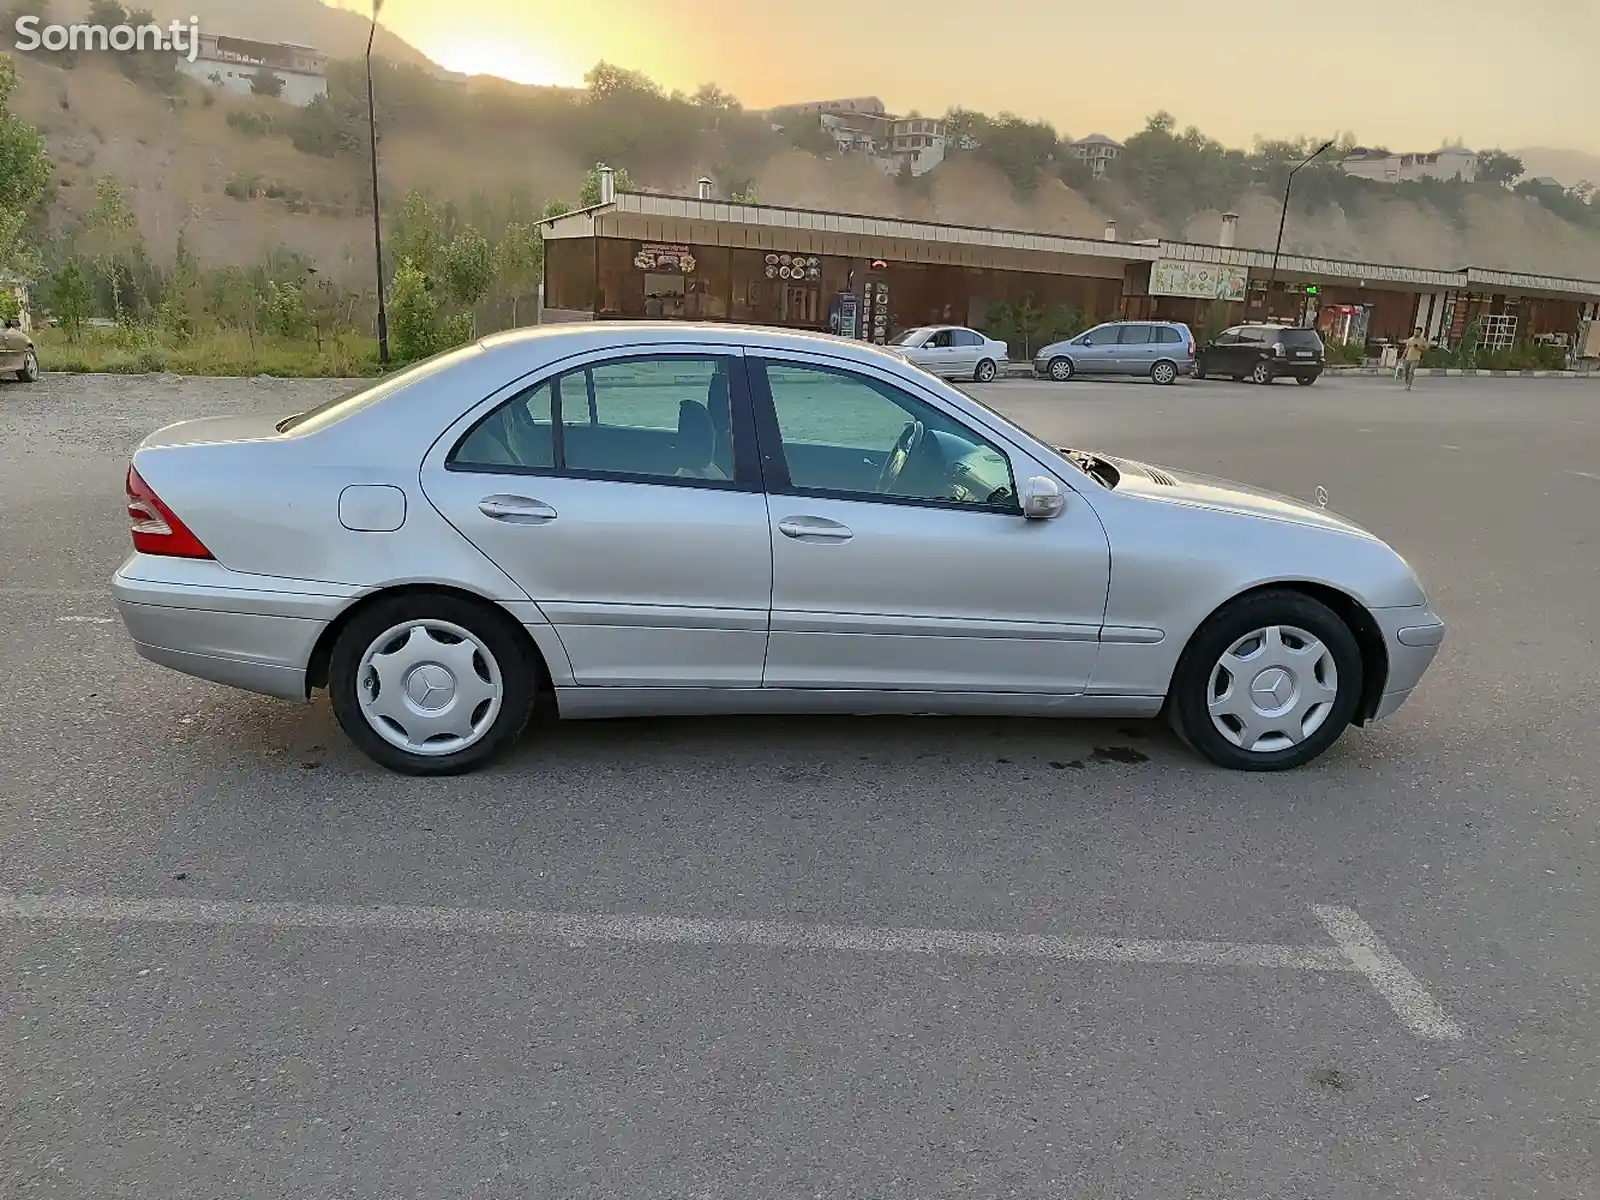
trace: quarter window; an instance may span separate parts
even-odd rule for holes
[[[735,474],[730,395],[730,361],[721,358],[660,356],[597,364],[569,371],[526,390],[479,421],[453,451],[447,465],[456,470],[523,471],[637,479],[731,481]]]
[[[1184,340],[1177,329],[1169,327],[1161,327],[1156,331],[1158,335],[1156,340],[1163,344],[1178,344]]]
[[[988,439],[925,402],[878,380],[818,366],[754,360],[765,373],[791,487],[796,491],[853,498],[893,500],[1016,511],[1015,487],[1009,458]]]

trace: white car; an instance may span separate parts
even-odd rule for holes
[[[1008,343],[987,337],[967,327],[951,326],[924,326],[904,331],[889,342],[889,347],[931,373],[945,378],[964,379],[985,383],[992,381],[1009,362]]]

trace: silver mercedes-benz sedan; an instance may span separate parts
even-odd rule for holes
[[[139,654],[159,665],[239,688],[302,702],[323,687],[344,730],[373,760],[400,772],[441,775],[480,766],[519,737],[541,690],[566,718],[695,713],[936,713],[1167,718],[1192,748],[1225,767],[1274,771],[1313,760],[1346,729],[1394,713],[1421,679],[1445,633],[1411,567],[1376,536],[1323,508],[1239,485],[1092,452],[1052,447],[899,355],[840,338],[727,325],[602,323],[508,332],[444,353],[296,416],[191,419],[155,433],[138,448],[126,478],[134,552],[113,578],[113,597]]]

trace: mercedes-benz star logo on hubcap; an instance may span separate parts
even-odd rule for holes
[[[1258,706],[1263,709],[1275,709],[1281,707],[1293,693],[1293,684],[1287,672],[1280,668],[1270,668],[1258,675],[1252,686],[1252,695]]]
[[[448,703],[454,694],[453,678],[445,668],[436,664],[423,664],[415,669],[407,679],[406,690],[409,697],[416,706],[423,709],[438,709]]]

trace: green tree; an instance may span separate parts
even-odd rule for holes
[[[443,240],[442,228],[443,212],[418,189],[412,189],[407,194],[395,219],[394,230],[390,238],[391,252],[396,263],[408,259],[425,275],[431,274],[436,270]]]
[[[395,355],[402,363],[425,358],[434,353],[442,340],[439,309],[426,273],[410,258],[402,258],[394,277],[389,302],[390,325]]]
[[[494,254],[486,238],[474,227],[466,226],[446,245],[441,256],[441,276],[446,296],[465,309],[469,317],[469,331],[476,332],[475,311],[494,281],[495,267]]]
[[[0,323],[21,315],[22,309],[21,301],[11,288],[7,286],[0,289]]]
[[[1481,151],[1478,156],[1476,178],[1483,181],[1496,183],[1510,187],[1526,172],[1523,162],[1518,156],[1496,149]]]
[[[10,111],[9,102],[17,83],[15,66],[9,55],[0,54],[0,270],[31,269],[31,257],[23,251],[21,235],[33,206],[39,201],[49,183],[52,169],[43,138],[38,131]]]
[[[580,190],[578,208],[592,207],[600,202],[600,169],[606,164],[598,163],[587,174]],[[613,183],[616,192],[631,192],[634,187],[632,179],[626,168],[618,167],[614,169]]]
[[[536,288],[541,276],[543,260],[543,240],[538,227],[514,222],[506,227],[495,253],[495,273],[501,288],[511,301],[511,321],[513,328],[519,325],[519,301]]]
[[[51,283],[46,297],[49,309],[66,330],[70,339],[76,341],[87,318],[93,313],[93,290],[77,259],[72,257],[57,271]]]
[[[311,329],[311,321],[305,296],[300,284],[268,281],[264,310],[267,327],[278,336],[287,340],[294,340],[304,337]]]
[[[276,99],[281,97],[286,85],[286,80],[274,72],[267,64],[263,63],[249,78],[252,94]]]
[[[113,318],[121,323],[126,315],[123,303],[123,270],[143,249],[135,218],[116,180],[110,176],[101,176],[95,183],[95,201],[86,218],[86,243],[92,258],[110,293]]]
[[[180,234],[179,254],[174,269],[167,279],[157,311],[157,321],[161,328],[175,340],[181,343],[190,340],[199,333],[206,318],[206,300],[203,281],[199,269],[187,254]]]
[[[263,304],[261,294],[248,274],[238,266],[230,266],[219,272],[214,279],[210,303],[212,312],[220,322],[229,327],[247,332],[253,350],[255,346],[256,335],[260,327]]]

